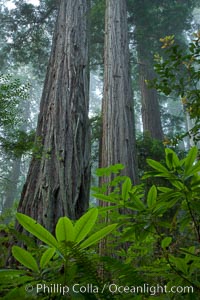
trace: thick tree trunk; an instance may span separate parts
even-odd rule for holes
[[[60,3],[53,41],[51,54],[42,96],[38,121],[36,136],[36,144],[42,149],[40,158],[34,157],[31,162],[26,182],[23,189],[21,199],[19,206],[19,211],[33,217],[52,232],[57,221],[60,216],[66,215],[74,219],[80,217],[88,207],[89,195],[90,171],[90,149],[89,138],[88,105],[89,100],[88,85],[88,68],[87,17],[87,0],[61,0]]]
[[[161,118],[160,109],[157,92],[155,89],[150,89],[147,85],[145,80],[149,80],[153,79],[152,72],[154,72],[149,69],[151,67],[144,61],[146,60],[140,60],[139,65],[140,88],[141,94],[142,117],[143,126],[143,130],[144,132],[148,132],[152,138],[160,140],[163,140],[163,134],[161,122]]]
[[[119,163],[123,164],[125,166],[124,173],[132,179],[134,184],[137,180],[137,170],[136,153],[135,140],[134,117],[133,96],[131,86],[131,79],[129,69],[129,54],[127,28],[127,21],[126,0],[106,0],[105,41],[104,64],[104,89],[102,109],[103,127],[101,165],[103,167]]]

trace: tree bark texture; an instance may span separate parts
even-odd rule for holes
[[[89,132],[88,109],[89,100],[88,83],[88,53],[87,30],[87,0],[61,0],[53,39],[52,48],[41,100],[36,136],[36,146],[41,149],[41,158],[34,157],[31,162],[26,182],[23,189],[19,206],[19,211],[28,215],[34,218],[52,232],[59,217],[65,215],[73,219],[80,217],[88,207],[89,195],[90,173],[90,153]]]
[[[124,173],[132,179],[134,184],[137,180],[137,170],[134,121],[133,95],[131,87],[131,79],[129,69],[129,59],[128,36],[127,21],[126,0],[106,0],[106,7],[105,34],[104,67],[104,89],[102,109],[103,128],[102,143],[102,149],[101,166],[104,167],[115,164],[120,163],[125,166]]]
[[[152,138],[160,140],[163,140],[163,132],[161,122],[161,118],[160,109],[157,92],[155,89],[150,89],[147,85],[145,80],[149,80],[153,79],[152,72],[154,71],[149,69],[150,67],[144,60],[140,60],[139,65],[139,72],[140,84],[141,98],[143,130],[144,132],[148,132]]]

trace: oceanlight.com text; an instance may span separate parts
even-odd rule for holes
[[[162,294],[185,294],[194,293],[194,290],[193,286],[174,286],[168,287],[165,285],[155,284],[157,285],[150,285],[146,283],[136,286],[137,285],[126,286],[118,285],[113,283],[109,283],[105,284],[101,287],[91,284],[82,285],[78,283],[69,286],[60,284],[48,284],[42,283],[35,286],[35,287],[30,284],[26,285],[26,290],[28,293],[32,292],[48,294],[66,295],[72,292],[78,294],[87,294],[85,293],[94,294],[102,294],[106,291],[115,294],[148,294],[152,296]]]

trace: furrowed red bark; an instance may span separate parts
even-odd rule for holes
[[[42,95],[36,135],[36,148],[40,150],[34,156],[31,162],[26,182],[23,189],[18,211],[26,214],[32,217],[51,231],[53,231],[58,218],[65,215],[73,219],[80,217],[88,207],[89,195],[90,173],[90,152],[89,133],[88,110],[89,97],[88,86],[88,53],[87,30],[87,1],[79,0],[61,0],[54,34],[51,53]]]
[[[134,113],[133,100],[133,95],[131,87],[131,81],[129,59],[128,36],[127,20],[126,1],[122,0],[109,0],[106,2],[105,35],[104,68],[104,89],[102,110],[103,126],[102,148],[101,165],[103,167],[119,163],[123,164],[125,166],[124,173],[132,179],[133,183],[137,183],[137,165],[136,158],[135,135]]]

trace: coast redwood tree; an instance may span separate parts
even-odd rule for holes
[[[131,80],[130,73],[128,39],[127,19],[126,0],[106,0],[105,32],[104,70],[104,89],[102,110],[103,128],[102,145],[101,166],[106,167],[110,165],[121,163],[125,166],[124,174],[130,177],[134,184],[137,180],[137,171],[134,120],[133,93],[131,87]]]
[[[88,103],[89,99],[88,90],[88,68],[87,19],[87,0],[60,0],[58,13],[52,45],[52,49],[43,90],[41,101],[36,134],[36,153],[31,162],[26,182],[23,189],[18,211],[26,214],[32,217],[42,224],[51,231],[53,231],[58,218],[65,215],[75,219],[81,216],[88,207],[90,176],[90,150],[88,128],[89,124],[88,119]]]
[[[155,77],[153,71],[152,69],[151,71],[152,66],[148,64],[148,62],[142,59],[143,60],[139,60],[139,77],[140,81],[141,101],[141,108],[142,114],[143,130],[144,132],[148,132],[153,139],[161,140],[162,142],[163,138],[163,133],[161,121],[161,116],[159,102],[158,95],[156,90],[152,88],[149,88],[146,82],[146,80],[151,80]]]

